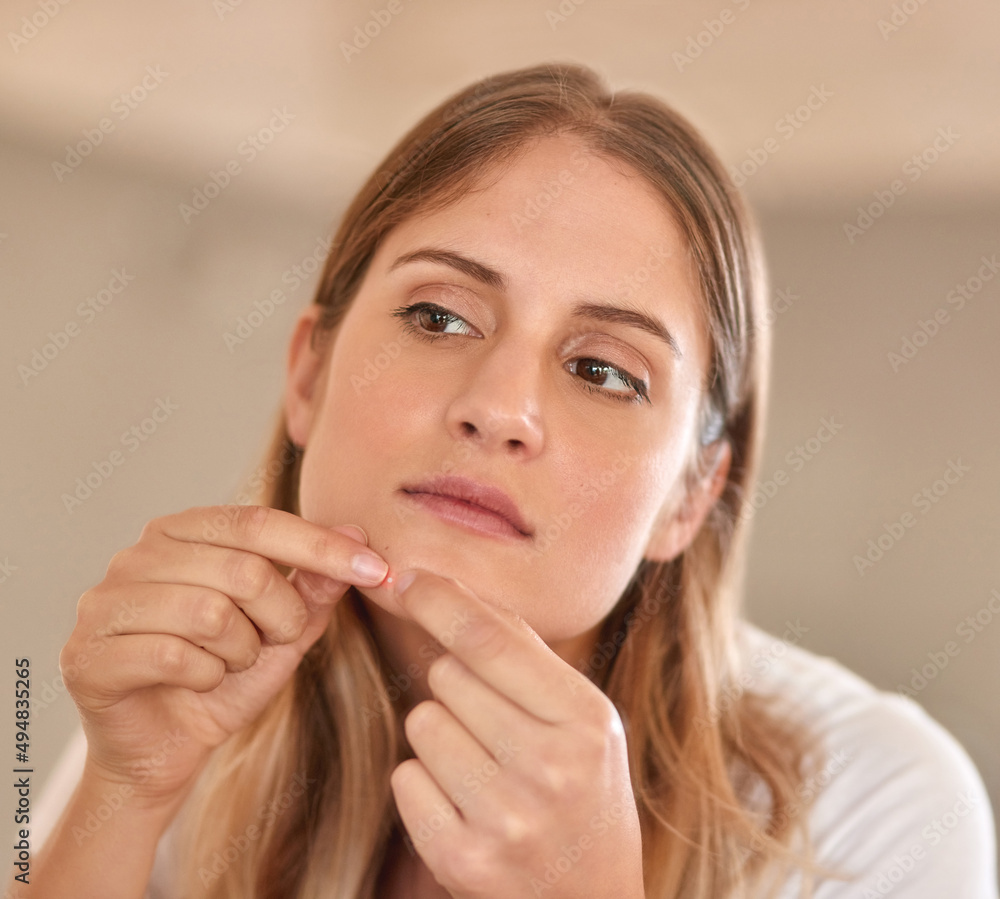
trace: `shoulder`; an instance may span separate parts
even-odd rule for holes
[[[826,884],[816,896],[883,896],[891,889],[895,898],[955,895],[986,899],[996,898],[996,840],[990,801],[976,767],[958,741],[911,698],[879,689],[831,658],[820,656],[795,645],[801,635],[794,622],[783,636],[771,635],[744,621],[739,628],[747,690],[775,697],[781,710],[804,728],[822,759],[799,788],[804,801],[815,799],[808,819],[816,862],[851,873],[852,883]]]

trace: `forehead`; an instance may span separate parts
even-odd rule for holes
[[[399,255],[427,245],[453,250],[481,259],[506,275],[511,293],[546,298],[546,305],[597,296],[638,305],[667,319],[702,372],[707,368],[708,334],[696,265],[686,238],[667,199],[638,172],[623,162],[593,152],[582,140],[571,136],[552,136],[530,141],[512,161],[492,167],[473,187],[448,205],[412,216],[392,230],[383,241],[373,261],[374,269],[385,272]]]

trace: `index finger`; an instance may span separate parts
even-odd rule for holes
[[[182,542],[205,543],[252,552],[284,565],[324,575],[342,582],[372,585],[373,577],[356,567],[361,559],[371,559],[388,569],[387,563],[376,553],[348,536],[285,511],[258,505],[223,505],[194,508],[155,520],[147,526],[155,525],[164,535]]]
[[[578,717],[580,699],[574,695],[578,689],[577,679],[596,689],[590,680],[558,656],[525,621],[513,612],[486,603],[457,581],[419,570],[410,586],[404,586],[406,592],[396,594],[400,603],[422,627],[489,685],[525,710],[543,721],[556,724]]]

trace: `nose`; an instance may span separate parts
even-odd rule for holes
[[[470,441],[487,451],[502,451],[528,458],[538,455],[544,442],[540,411],[540,367],[535,356],[529,353],[526,346],[510,342],[495,347],[470,361],[463,386],[448,407],[446,419],[449,432],[459,442]]]

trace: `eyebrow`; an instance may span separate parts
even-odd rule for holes
[[[571,316],[636,327],[656,337],[669,346],[678,359],[682,358],[681,349],[670,331],[656,318],[638,310],[605,303],[587,302],[578,304],[571,309]],[[431,248],[423,248],[400,256],[388,267],[390,272],[407,263],[423,261],[449,266],[497,291],[506,292],[509,282],[502,273],[483,263],[453,251]]]

